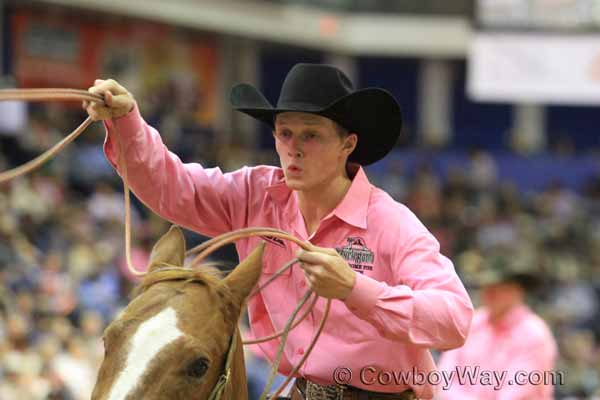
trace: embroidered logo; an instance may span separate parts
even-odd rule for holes
[[[357,237],[348,237],[346,246],[340,247],[336,247],[336,251],[347,261],[352,268],[358,272],[362,273],[366,270],[370,271],[373,269],[374,257],[374,253],[367,247],[363,238]]]
[[[276,245],[280,247],[285,248],[285,244],[283,240],[279,238],[271,236],[261,236],[261,238],[268,242]]]

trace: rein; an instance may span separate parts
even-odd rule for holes
[[[260,236],[269,236],[289,240],[305,250],[311,251],[311,243],[304,242],[284,231],[272,228],[253,227],[236,230],[222,234],[187,251],[186,256],[199,253],[187,268],[192,269],[211,253],[223,246],[245,238]],[[85,90],[50,88],[46,89],[0,89],[0,101],[12,100],[29,101],[87,101],[105,105],[103,96],[92,94]],[[259,400],[264,400],[270,392],[283,352],[285,342],[289,332],[307,317],[315,305],[319,297],[311,290],[307,290],[282,330],[266,337],[242,342],[244,344],[257,344],[281,337],[280,343],[267,384]],[[67,136],[41,155],[18,167],[0,173],[0,184],[24,175],[36,169],[56,155],[81,134],[94,121],[89,117]],[[123,153],[120,135],[116,126],[119,151],[119,163],[123,172],[122,176],[124,191],[125,215],[125,250],[127,266],[131,274],[139,277],[148,273],[134,268],[131,257],[131,227],[130,196],[126,165],[123,160]],[[220,400],[226,388],[230,383],[231,366],[236,347],[238,331],[237,326],[232,336],[223,371],[208,400]],[[323,329],[330,310],[331,299],[327,299],[322,319],[304,355],[283,383],[271,397],[276,398],[285,388],[307,359]],[[268,285],[299,260],[293,259],[280,268],[275,274],[260,287],[252,291],[251,297]],[[301,309],[312,296],[314,298],[307,309],[297,321],[296,317]],[[153,272],[159,272],[172,267],[165,267]]]

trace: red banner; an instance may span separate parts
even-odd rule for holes
[[[175,106],[193,110],[200,123],[210,125],[214,119],[216,103],[216,88],[218,65],[216,42],[213,36],[182,30],[172,26],[127,18],[103,15],[80,14],[73,11],[52,10],[49,14],[40,9],[20,9],[12,16],[14,74],[20,87],[69,87],[87,89],[98,78],[112,78],[120,82],[145,103],[141,106],[152,108],[152,98],[168,96]]]

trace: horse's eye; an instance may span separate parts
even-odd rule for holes
[[[187,366],[185,373],[189,377],[195,378],[199,378],[203,376],[207,372],[209,363],[206,358],[202,357],[195,360]]]

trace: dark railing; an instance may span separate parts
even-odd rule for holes
[[[344,12],[359,12],[392,13],[420,14],[431,15],[472,15],[474,0],[454,0],[450,1],[430,0],[265,0],[273,3],[295,5],[303,5],[319,7]]]

